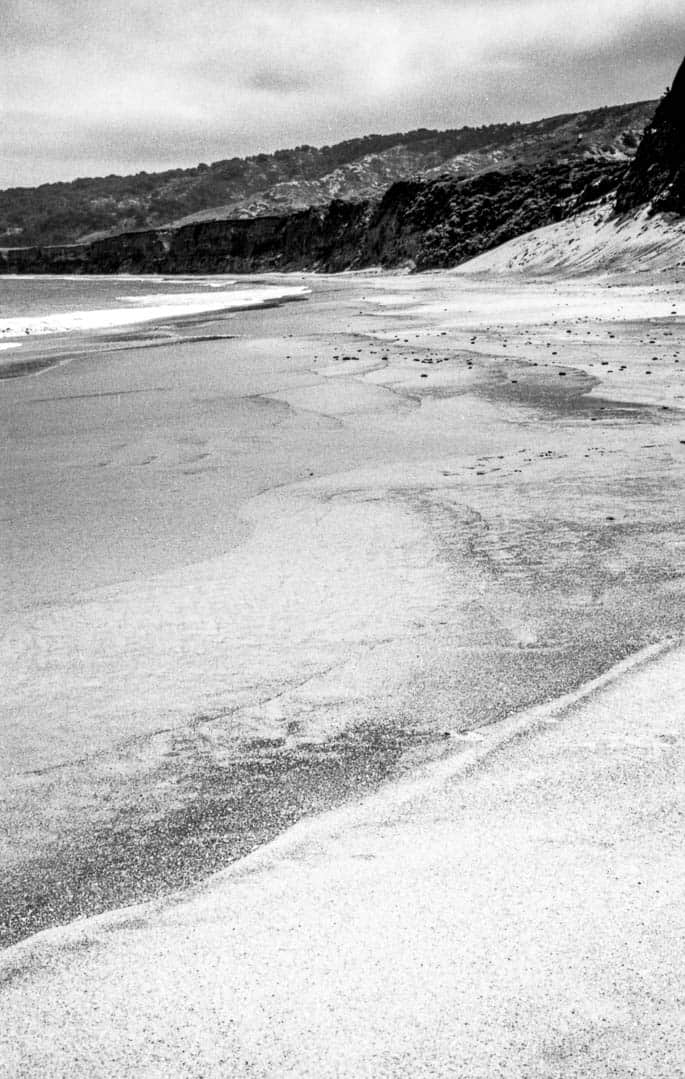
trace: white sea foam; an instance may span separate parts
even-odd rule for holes
[[[127,303],[136,303],[141,305],[92,310],[81,310],[33,316],[20,316],[0,321],[0,332],[5,338],[114,328],[173,317],[240,309],[307,295],[310,290],[303,286],[267,286],[261,288],[205,293],[165,294],[154,296],[149,294],[141,297],[124,297]]]
[[[145,306],[176,305],[184,306],[194,303],[199,297],[208,299],[213,304],[218,295],[209,293],[194,292],[156,293],[149,293],[138,295],[124,295],[116,297],[118,302],[138,304]],[[226,293],[225,285],[233,282],[222,283],[222,287]],[[233,292],[228,295],[235,295]]]

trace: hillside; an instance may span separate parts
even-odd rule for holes
[[[526,124],[513,123],[440,131],[422,129],[404,134],[372,135],[317,149],[309,146],[241,159],[237,158],[156,174],[141,173],[126,177],[113,176],[0,191],[0,246],[21,246],[70,243],[130,231],[190,223],[196,221],[278,215],[329,204],[334,198],[355,201],[379,199],[394,182],[416,178],[430,180],[442,175],[463,180],[487,171],[536,166],[545,161],[564,162],[590,160],[627,163],[634,154],[644,128],[654,112],[655,102],[643,102],[554,117]]]
[[[625,170],[625,164],[593,159],[490,171],[462,181],[448,177],[433,180],[402,181],[393,185],[379,201],[355,202],[336,200],[325,207],[266,217],[195,222],[182,227],[126,233],[78,245],[20,248],[0,253],[0,265],[6,272],[29,273],[147,273],[227,273],[308,270],[330,272],[374,266],[426,269],[452,266],[529,230],[564,219],[615,188]]]

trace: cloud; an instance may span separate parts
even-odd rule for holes
[[[225,0],[165,0],[126,0],[104,5],[94,0],[4,0],[2,51],[2,185],[102,172],[169,167],[302,143],[330,142],[364,132],[522,119],[597,105],[658,95],[671,79],[684,50],[685,20],[681,0],[377,0]]]

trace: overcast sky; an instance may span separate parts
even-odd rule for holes
[[[412,0],[181,0],[0,0],[0,143],[0,187],[119,172],[150,171],[308,143],[319,145],[366,133],[532,119],[557,113],[660,96],[685,54],[685,0]]]

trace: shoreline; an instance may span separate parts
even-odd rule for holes
[[[46,316],[17,316],[0,325],[0,354],[10,352],[8,356],[0,356],[0,381],[39,374],[51,368],[90,354],[112,352],[122,348],[165,346],[194,339],[188,332],[192,327],[214,326],[242,311],[271,309],[282,304],[306,301],[311,293],[307,286],[274,285],[231,292],[191,293],[173,297],[175,303],[144,305],[152,296],[130,297],[145,306],[61,312]],[[197,340],[229,337],[218,329],[205,336],[200,334]]]
[[[0,335],[5,339],[33,335],[37,336],[78,332],[92,332],[138,325],[172,318],[176,319],[225,312],[306,297],[309,290],[302,286],[274,286],[237,291],[217,291],[211,294],[193,293],[188,294],[133,297],[140,306],[75,311],[45,315],[13,317],[0,322]],[[145,303],[153,298],[159,301],[154,304]]]
[[[57,921],[94,909],[92,882],[108,881],[95,906],[191,883],[326,804],[326,797],[352,799],[468,739],[469,733],[581,684],[615,659],[682,630],[681,530],[674,510],[682,484],[682,413],[654,407],[610,408],[595,398],[613,390],[601,356],[641,398],[655,392],[642,374],[640,349],[654,353],[652,323],[637,335],[616,331],[615,318],[631,293],[600,294],[594,323],[583,321],[560,283],[531,292],[514,285],[505,300],[457,281],[373,278],[313,282],[308,304],[235,313],[230,340],[176,340],[171,348],[118,347],[112,363],[94,363],[87,355],[45,372],[39,396],[28,378],[5,383],[11,469],[17,485],[10,559],[16,602],[5,667],[12,680],[5,731],[15,762],[3,796],[9,827],[3,854],[17,888]],[[682,345],[678,320],[665,320],[671,351]],[[664,366],[663,390],[677,387],[678,368]],[[529,322],[506,323],[506,309],[524,318],[529,303]],[[188,851],[187,864],[173,865],[175,847]],[[547,348],[555,318],[559,348]],[[68,878],[74,899],[54,886]],[[128,850],[137,868],[127,885]],[[107,862],[93,872],[92,849]],[[30,761],[42,743],[46,760]]]

